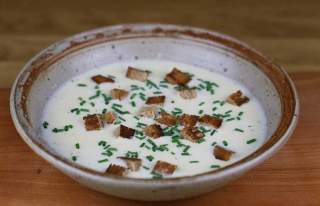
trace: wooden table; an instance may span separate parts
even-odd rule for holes
[[[320,205],[320,137],[319,133],[320,123],[319,119],[320,109],[320,97],[319,93],[320,83],[320,72],[316,73],[295,73],[291,75],[298,89],[301,101],[301,116],[297,128],[292,137],[282,150],[264,163],[248,173],[238,180],[221,189],[199,197],[187,200],[176,201],[168,203],[152,203],[152,205],[199,205],[203,206],[208,205],[232,206],[283,205],[295,206]],[[9,94],[9,89],[0,89],[0,205],[30,205],[34,206],[65,205],[140,205],[150,205],[151,203],[138,202],[111,197],[85,188],[64,175],[33,153],[18,135],[11,121],[8,102]]]

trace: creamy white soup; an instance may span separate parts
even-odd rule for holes
[[[266,119],[263,109],[255,97],[241,84],[220,74],[214,73],[202,68],[175,62],[152,60],[136,60],[138,61],[116,63],[108,65],[102,68],[92,70],[75,77],[59,87],[49,100],[43,113],[42,130],[42,135],[47,144],[60,155],[78,164],[102,173],[118,175],[136,178],[165,178],[185,176],[189,176],[214,170],[227,166],[247,156],[256,150],[264,143],[266,135]]]

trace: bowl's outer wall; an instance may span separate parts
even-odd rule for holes
[[[56,167],[79,182],[99,191],[121,197],[144,200],[166,200],[183,198],[197,195],[214,189],[236,178],[245,172],[263,161],[281,147],[287,140],[295,126],[298,110],[297,96],[292,83],[285,72],[255,51],[237,41],[219,34],[198,29],[168,25],[122,25],[108,28],[104,28],[80,34],[55,44],[39,54],[26,65],[18,77],[12,90],[10,107],[14,123],[22,137],[34,151],[47,160]],[[137,60],[135,59],[163,59],[187,63],[206,68],[225,75],[241,82],[259,99],[267,115],[269,139],[265,145],[252,155],[237,163],[221,170],[191,177],[157,181],[128,179],[109,176],[105,177],[100,174],[81,168],[65,159],[60,157],[47,145],[41,140],[40,129],[42,111],[48,99],[55,89],[70,78],[90,69],[98,68],[107,64],[119,61]]]

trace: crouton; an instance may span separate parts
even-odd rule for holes
[[[155,120],[159,123],[163,124],[167,126],[174,126],[177,122],[177,118],[175,116],[165,112],[161,112],[159,117]]]
[[[148,97],[148,98],[145,103],[149,105],[155,104],[159,105],[163,105],[165,101],[165,98],[167,97],[163,96],[151,96],[153,97]]]
[[[130,79],[141,81],[143,82],[147,80],[149,73],[146,71],[145,71],[135,68],[129,66],[126,73],[126,77]]]
[[[111,94],[112,99],[116,99],[120,100],[120,101],[128,96],[129,92],[125,90],[119,89],[114,88],[114,90],[113,88],[110,92],[110,96]]]
[[[108,124],[112,124],[116,119],[117,117],[115,113],[113,112],[108,112],[104,114],[102,114],[102,116],[103,120]]]
[[[135,134],[135,130],[131,128],[127,127],[123,125],[120,125],[120,137],[131,139],[134,135]]]
[[[226,101],[231,104],[238,106],[240,106],[245,103],[249,102],[249,98],[243,94],[240,90],[239,90],[235,92],[228,97]]]
[[[94,82],[98,84],[105,83],[113,83],[115,82],[113,78],[102,76],[104,75],[98,75],[91,77],[91,78]]]
[[[134,171],[138,171],[140,168],[142,164],[142,160],[138,158],[123,157],[119,157],[117,158],[121,159],[126,162],[126,164],[129,170]]]
[[[158,160],[153,169],[153,172],[157,173],[166,174],[173,174],[177,167],[176,165],[168,163],[168,162]]]
[[[171,72],[166,75],[165,80],[171,84],[176,85],[174,84],[184,85],[188,83],[191,79],[191,78],[188,74],[181,71],[176,68],[173,68],[173,70]]]
[[[155,106],[149,106],[141,108],[140,113],[139,111],[140,116],[151,118],[155,118],[157,114],[157,107]]]
[[[185,127],[191,127],[195,126],[199,118],[200,117],[196,115],[192,115],[184,114],[180,116],[179,119],[180,124],[184,126]]]
[[[217,146],[214,147],[213,153],[216,159],[222,160],[224,161],[228,161],[235,152],[234,152],[230,150],[228,150],[222,147],[217,145]]]
[[[179,91],[179,95],[184,99],[193,99],[197,97],[197,93],[196,89],[183,89]]]
[[[83,118],[85,125],[86,130],[89,131],[96,130],[100,130],[104,125],[100,115],[96,114],[91,114],[93,115],[88,115],[84,117]]]
[[[123,176],[127,173],[127,169],[124,167],[118,165],[112,164],[110,164],[107,169],[106,172],[107,174],[111,174],[119,176]]]
[[[208,126],[214,127],[215,128],[219,128],[221,125],[223,120],[219,118],[213,116],[207,115],[202,115],[204,116],[200,117],[199,122]]]
[[[158,138],[164,135],[163,132],[163,131],[160,125],[156,124],[151,124],[153,125],[147,125],[149,126],[145,127],[143,131],[144,131],[147,136],[154,138]]]
[[[184,127],[181,131],[180,133],[183,138],[192,142],[196,142],[204,137],[204,134],[195,127]]]

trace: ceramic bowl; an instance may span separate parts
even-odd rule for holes
[[[208,192],[220,187],[237,178],[252,168],[263,162],[283,146],[292,133],[296,125],[299,106],[297,94],[293,84],[286,72],[263,55],[247,45],[226,35],[202,29],[182,26],[157,24],[132,24],[107,27],[81,33],[56,43],[41,52],[33,58],[23,67],[12,88],[10,100],[11,115],[16,128],[23,139],[31,148],[35,152],[55,167],[81,184],[104,193],[120,197],[139,200],[170,200],[191,197]],[[82,167],[56,154],[42,139],[40,133],[42,111],[51,94],[64,82],[81,73],[111,63],[139,59],[161,59],[186,63],[201,67],[224,75],[240,82],[246,86],[260,101],[267,116],[268,127],[267,132],[268,138],[261,148],[245,158],[224,168],[192,176],[156,180],[152,179],[135,179],[102,174]]]

